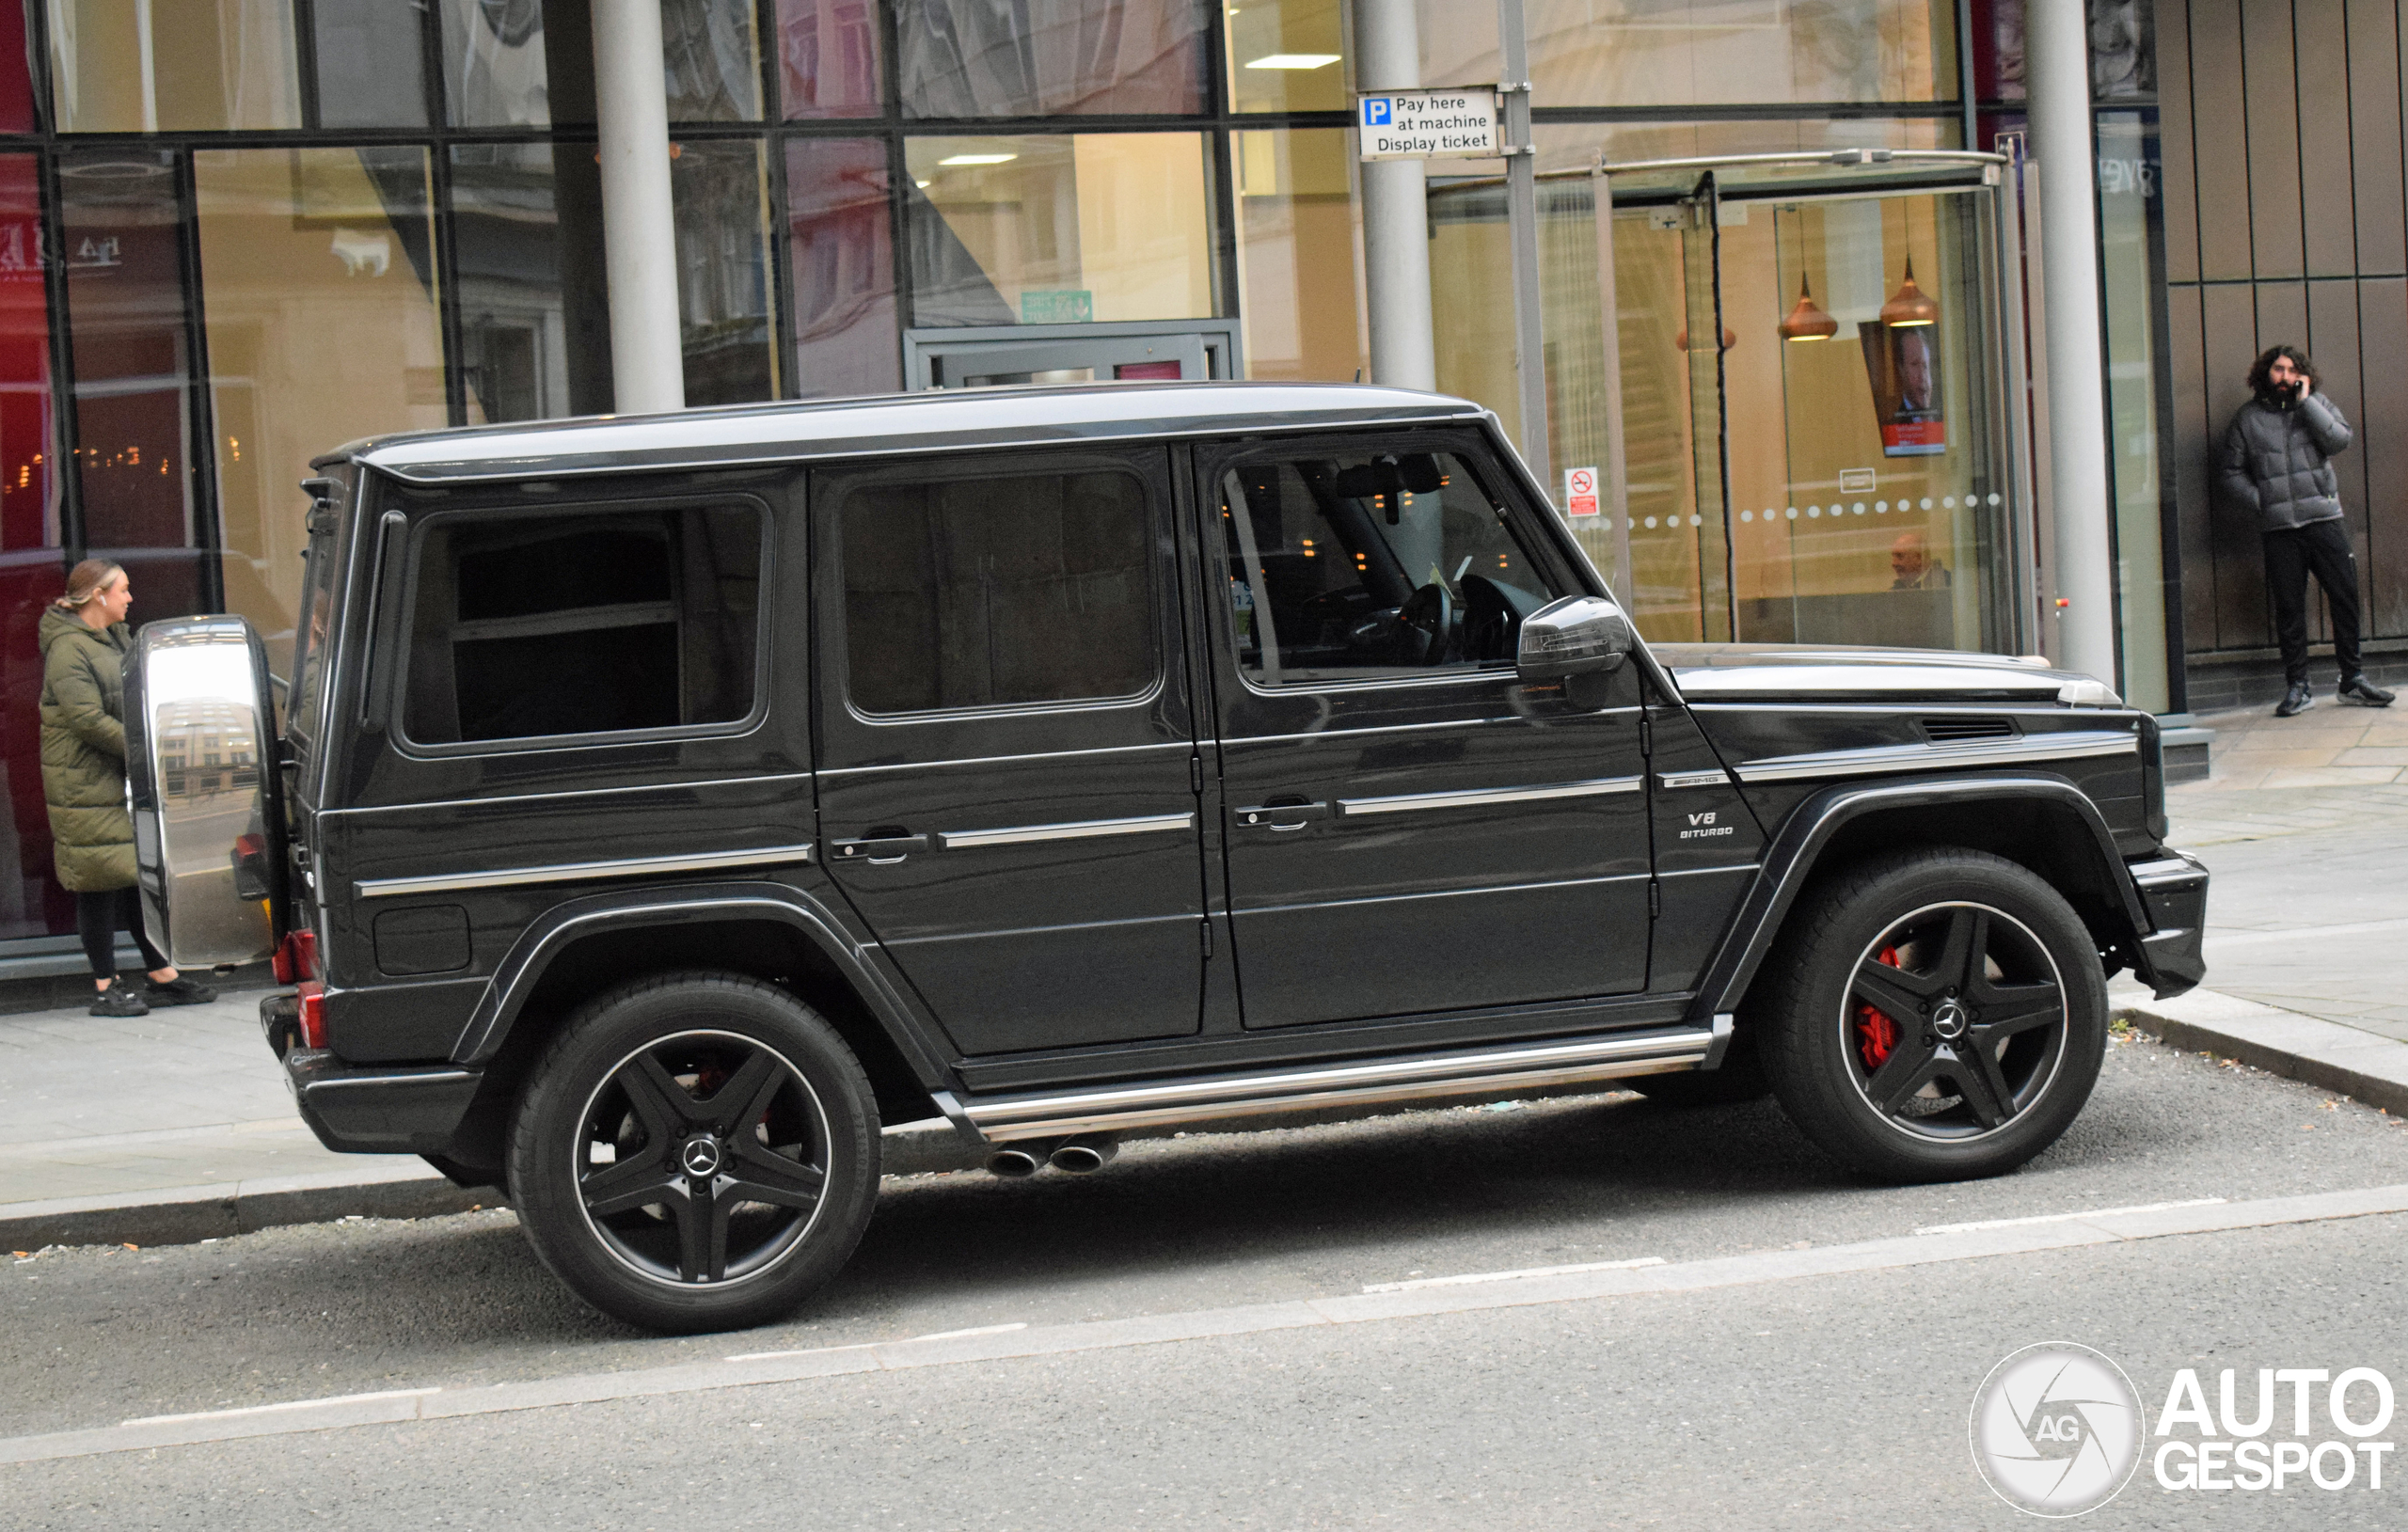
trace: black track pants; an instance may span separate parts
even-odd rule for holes
[[[2345,521],[2335,518],[2263,534],[2266,568],[2273,604],[2275,628],[2289,683],[2305,683],[2308,676],[2308,644],[2306,616],[2306,581],[2311,571],[2325,593],[2332,622],[2336,658],[2343,680],[2360,674],[2360,607],[2357,571]]]
[[[116,975],[114,950],[117,931],[131,930],[147,964],[146,971],[157,971],[170,966],[149,940],[141,924],[137,891],[132,888],[100,892],[76,893],[77,925],[86,956],[95,979],[113,979]]]

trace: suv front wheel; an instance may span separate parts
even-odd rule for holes
[[[531,1243],[546,1264],[586,1301],[612,1316],[659,1331],[696,1332],[745,1327],[782,1318],[831,1277],[850,1256],[871,1214],[878,1184],[879,1127],[873,1093],[855,1057],[827,1022],[783,990],[746,976],[688,973],[647,978],[608,992],[577,1011],[539,1061],[513,1121],[509,1152],[511,1195]]]
[[[1776,1091],[1786,1112],[1819,1146],[1859,1170],[1892,1180],[1923,1182],[1991,1177],[2018,1167],[2053,1143],[2080,1112],[2096,1082],[2105,1046],[2106,987],[2095,940],[2067,901],[2032,871],[1988,853],[1942,847],[1877,858],[1818,883],[1799,897],[1799,918],[1764,966],[1769,987],[1754,1015]]]

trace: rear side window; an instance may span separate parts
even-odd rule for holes
[[[863,484],[845,496],[840,514],[849,695],[855,706],[872,714],[1126,698],[1146,689],[1155,672],[1148,572],[1149,507],[1144,482],[1126,471],[1101,469]]]
[[[738,721],[752,713],[756,688],[762,521],[757,506],[734,505],[448,517],[432,523],[418,543],[404,714],[406,736],[421,745],[615,733]]]

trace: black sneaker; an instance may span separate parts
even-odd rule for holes
[[[150,1007],[142,996],[132,989],[122,979],[118,979],[107,989],[99,991],[87,1013],[94,1017],[124,1019],[142,1017],[149,1014]]]
[[[2313,706],[2312,693],[2305,681],[2290,683],[2284,698],[2274,710],[2274,716],[2278,718],[2288,718],[2295,716]]]
[[[2337,688],[2337,697],[2367,706],[2380,707],[2388,706],[2396,700],[2394,692],[2376,687],[2361,674],[2343,678]]]
[[[218,992],[214,988],[198,983],[184,974],[165,983],[154,980],[147,981],[145,997],[150,1006],[172,1006],[203,1003],[216,1000]]]

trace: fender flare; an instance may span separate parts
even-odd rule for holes
[[[872,950],[855,939],[839,918],[813,894],[789,885],[763,882],[681,885],[625,890],[562,902],[530,923],[499,964],[452,1050],[452,1062],[481,1068],[499,1053],[529,998],[555,958],[575,942],[607,931],[715,923],[734,919],[775,922],[799,932],[844,974],[909,1066],[932,1092],[950,1087],[950,1071],[928,1046],[904,997],[875,963]]]
[[[1869,813],[1896,809],[1964,804],[1995,799],[2036,800],[2073,813],[2089,830],[2089,841],[2107,886],[2117,892],[2136,958],[2141,953],[2139,939],[2154,927],[2097,804],[2069,780],[2049,774],[1922,779],[1825,788],[1795,808],[1768,845],[1757,874],[1705,971],[1692,1013],[1700,1018],[1735,1010],[1822,853],[1842,827]]]

